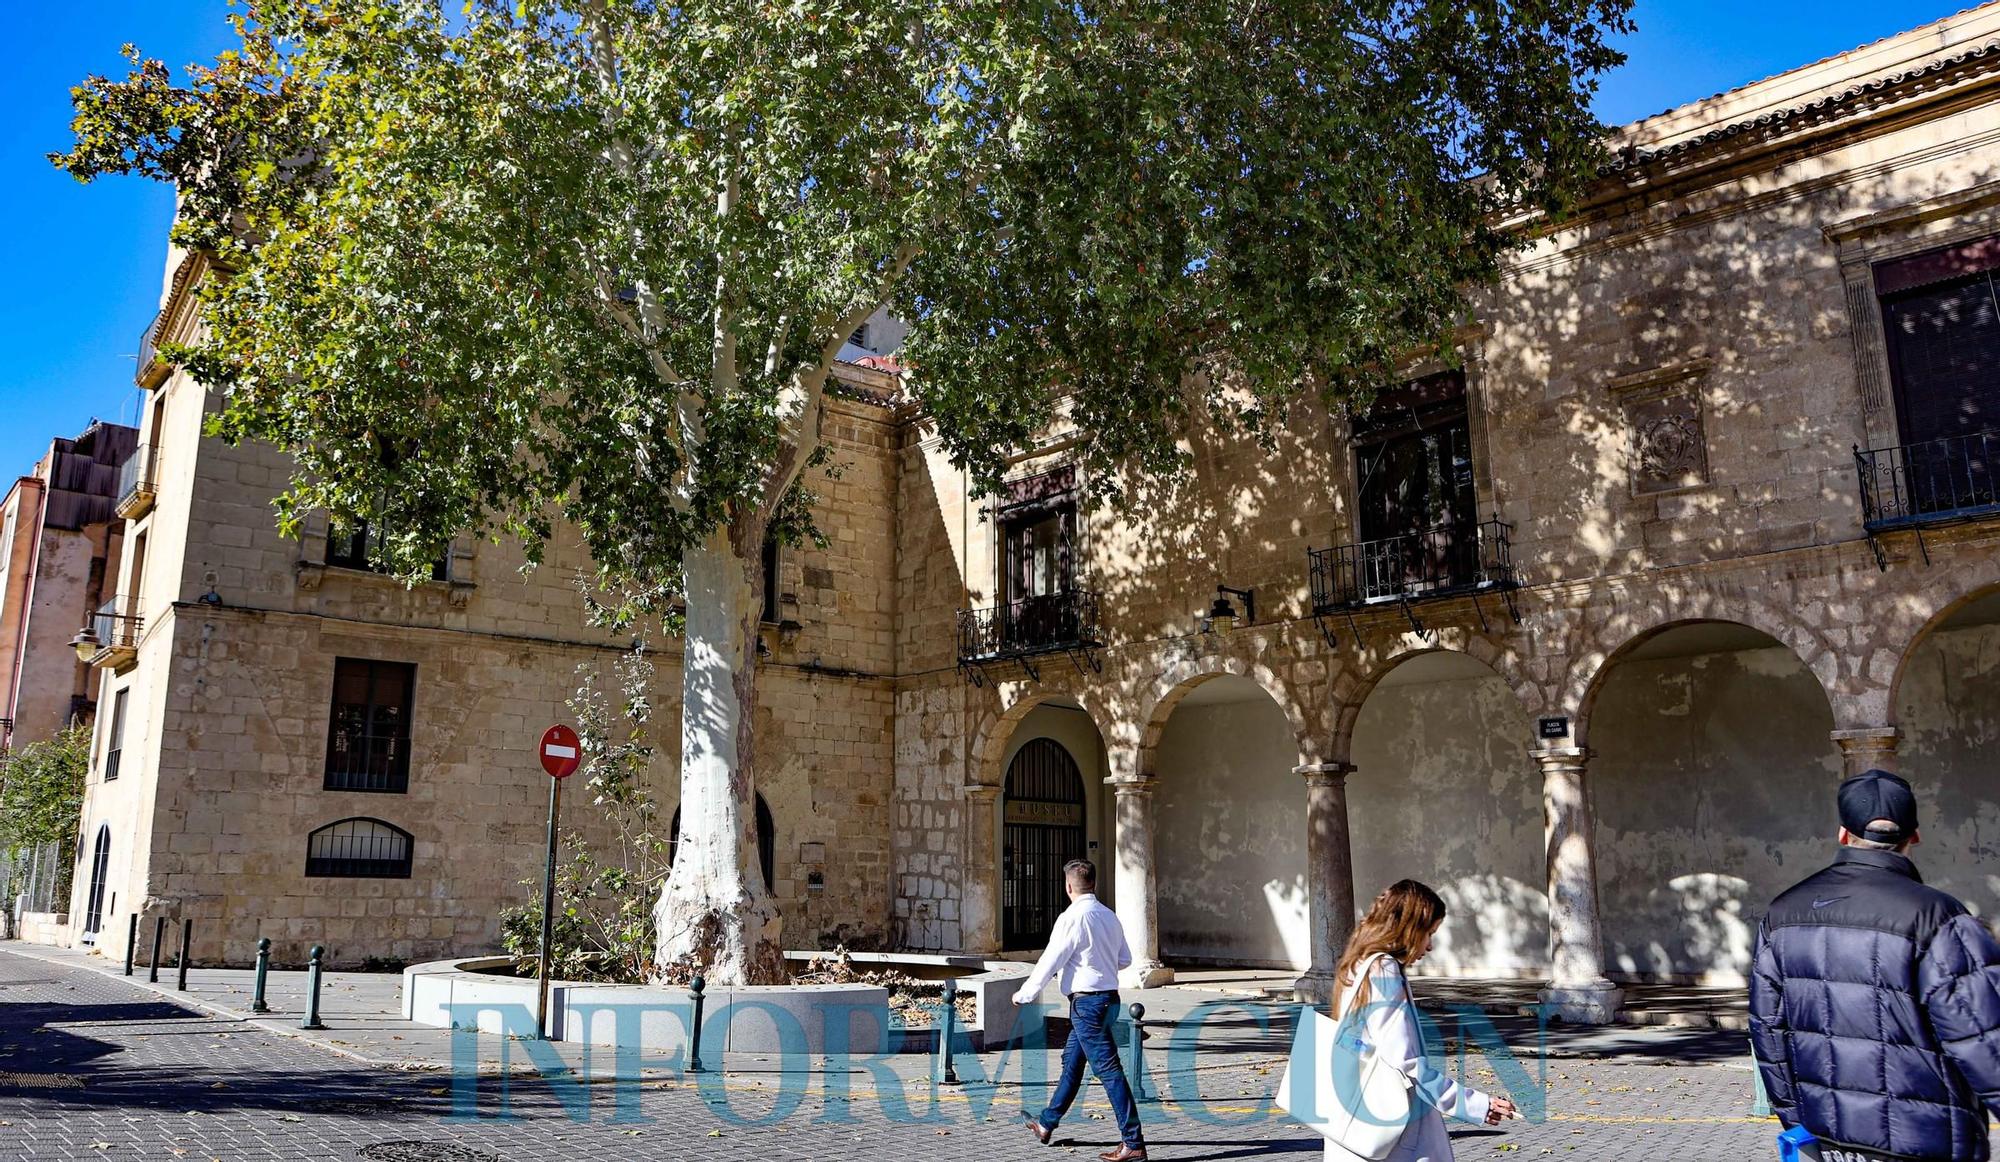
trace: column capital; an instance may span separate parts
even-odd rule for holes
[[[1851,748],[1859,744],[1888,744],[1893,746],[1900,736],[1898,728],[1890,726],[1838,729],[1830,732],[1831,739],[1844,748]]]
[[[1119,797],[1150,794],[1156,790],[1158,779],[1153,776],[1127,776],[1122,775],[1105,778],[1104,783],[1113,789],[1115,795]]]
[[[963,798],[973,803],[991,802],[997,799],[1003,790],[1000,786],[992,784],[962,784],[960,790]]]
[[[1546,747],[1544,748],[1531,748],[1529,752],[1531,758],[1544,767],[1562,767],[1571,766],[1580,767],[1586,764],[1593,752],[1583,747]]]
[[[1357,769],[1354,764],[1346,762],[1323,762],[1297,765],[1293,769],[1294,773],[1305,778],[1309,786],[1338,786]]]

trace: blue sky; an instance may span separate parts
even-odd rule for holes
[[[68,4],[20,5],[9,23],[15,51],[0,83],[0,106],[14,111],[0,125],[0,221],[7,221],[14,282],[0,315],[0,484],[29,469],[54,435],[75,435],[94,417],[136,423],[136,392],[131,379],[139,337],[156,310],[163,275],[164,239],[173,204],[168,190],[140,180],[111,180],[83,187],[49,165],[43,155],[68,145],[68,90],[90,72],[121,73],[120,44],[129,41],[172,64],[210,59],[230,42],[224,0],[73,0]],[[1940,18],[1968,5],[1968,0],[1763,0],[1638,0],[1634,14],[1639,30],[1622,43],[1631,60],[1603,84],[1597,112],[1613,123],[1637,119]]]

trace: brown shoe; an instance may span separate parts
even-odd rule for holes
[[[1146,1162],[1147,1155],[1143,1146],[1136,1148],[1122,1144],[1117,1149],[1100,1153],[1099,1158],[1106,1162]]]
[[[1046,1146],[1050,1144],[1054,1129],[1042,1126],[1036,1118],[1029,1116],[1027,1126],[1042,1145]]]

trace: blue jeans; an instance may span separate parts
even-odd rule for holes
[[[1104,1090],[1117,1120],[1122,1144],[1137,1150],[1144,1147],[1138,1112],[1111,1035],[1111,1023],[1120,1007],[1116,993],[1073,995],[1070,1012],[1071,1030],[1064,1049],[1061,1072],[1049,1105],[1037,1119],[1042,1126],[1053,1131],[1072,1105],[1082,1086],[1085,1060]]]

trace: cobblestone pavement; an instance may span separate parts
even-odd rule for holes
[[[920,1080],[855,1072],[779,1074],[771,1062],[731,1058],[729,1074],[647,1081],[642,1087],[571,1086],[537,1080],[485,1078],[456,1095],[449,1074],[374,1068],[236,1020],[189,1009],[101,973],[0,952],[0,1159],[373,1159],[379,1162],[525,1162],[532,1159],[795,1159],[1090,1158],[1117,1138],[1094,1089],[1059,1132],[1057,1151],[1041,1150],[1018,1124],[1024,1097],[1018,1054],[999,1084],[936,1090]],[[1455,1135],[1459,1158],[1555,1156],[1579,1160],[1649,1158],[1728,1160],[1771,1157],[1775,1122],[1754,1117],[1748,1059],[1662,1064],[1630,1058],[1564,1057],[1547,1062],[1547,1120],[1498,1130],[1466,1128]],[[1152,1156],[1164,1159],[1314,1158],[1319,1141],[1270,1109],[1280,1065],[1261,1045],[1249,1045],[1176,1079],[1154,1078],[1165,1100],[1143,1107]],[[1474,1084],[1495,1080],[1474,1057]],[[975,1068],[994,1069],[998,1058],[986,1054]]]

